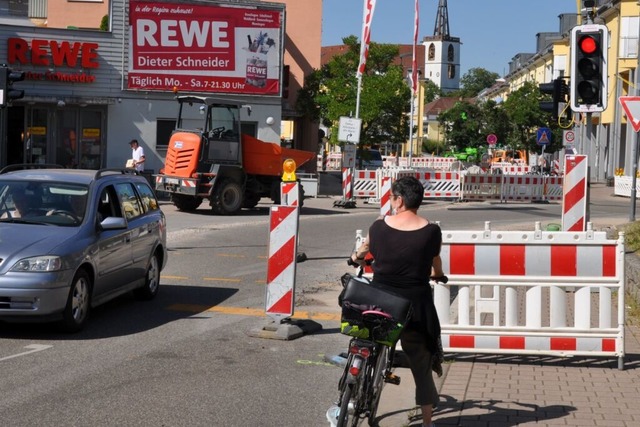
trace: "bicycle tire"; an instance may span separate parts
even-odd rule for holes
[[[345,387],[341,397],[340,410],[337,421],[337,427],[348,427],[349,417],[349,405],[355,384],[353,383],[345,383],[344,385]]]
[[[376,358],[376,363],[372,374],[369,401],[369,409],[368,424],[372,426],[376,425],[375,422],[376,415],[382,392],[384,385],[384,379],[386,371],[389,352],[389,348],[384,345],[379,345]]]

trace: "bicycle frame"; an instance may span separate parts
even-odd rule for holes
[[[338,404],[340,408],[337,427],[352,426],[357,426],[361,418],[367,417],[370,425],[374,425],[375,417],[383,386],[391,372],[395,348],[367,339],[352,338],[350,341],[347,362],[338,386],[340,393]],[[385,313],[373,311],[363,313],[363,315],[373,315],[372,323],[375,323],[375,317],[387,319],[391,317]],[[399,378],[395,377],[397,380],[388,381],[399,383]]]

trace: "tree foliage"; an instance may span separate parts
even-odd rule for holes
[[[398,45],[370,43],[365,73],[362,78],[360,97],[359,117],[362,121],[360,145],[376,146],[382,143],[405,143],[408,133],[408,118],[406,114],[410,107],[410,89],[403,77],[401,67],[393,64],[393,60],[398,56]],[[297,111],[313,120],[322,120],[323,124],[331,129],[331,143],[337,143],[339,118],[343,116],[356,117],[357,83],[356,73],[359,62],[360,45],[356,36],[348,36],[342,40],[347,47],[345,54],[335,56],[320,69],[316,70],[307,77],[303,88],[299,92],[296,107]]]
[[[494,85],[499,76],[497,73],[488,71],[488,70],[481,68],[472,68],[460,78],[460,83],[462,88],[460,89],[459,96],[467,98],[476,97],[483,90]]]
[[[539,90],[538,85],[532,82],[527,82],[518,89],[510,93],[509,97],[504,102],[500,103],[490,100],[474,103],[469,100],[457,102],[452,108],[438,116],[438,121],[445,131],[445,144],[454,146],[460,151],[468,147],[485,148],[487,143],[485,138],[490,134],[496,134],[499,146],[507,146],[517,149],[525,149],[532,152],[540,152],[541,148],[537,143],[537,132],[539,128],[547,127],[551,129],[553,136],[550,144],[544,148],[546,152],[553,152],[560,148],[562,130],[557,123],[551,120],[551,115],[541,110],[539,103],[546,98]]]

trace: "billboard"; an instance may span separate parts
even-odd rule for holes
[[[152,2],[131,0],[129,12],[129,44],[127,89],[158,91],[205,92],[230,94],[279,96],[281,88],[282,45],[284,18],[284,9],[253,7],[249,4],[219,5]]]

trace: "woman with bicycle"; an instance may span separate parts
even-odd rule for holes
[[[412,301],[413,307],[413,316],[401,334],[401,346],[407,356],[416,386],[416,404],[422,407],[423,426],[430,427],[433,409],[438,403],[439,399],[431,371],[433,369],[441,375],[440,325],[433,300],[429,278],[437,280],[444,277],[441,260],[439,255],[442,241],[442,234],[439,226],[418,215],[417,211],[423,200],[424,189],[419,180],[414,177],[403,177],[396,180],[391,187],[391,206],[393,215],[380,218],[372,224],[365,242],[352,256],[352,261],[362,264],[367,253],[371,252],[374,259],[372,267],[374,274],[372,281]]]

